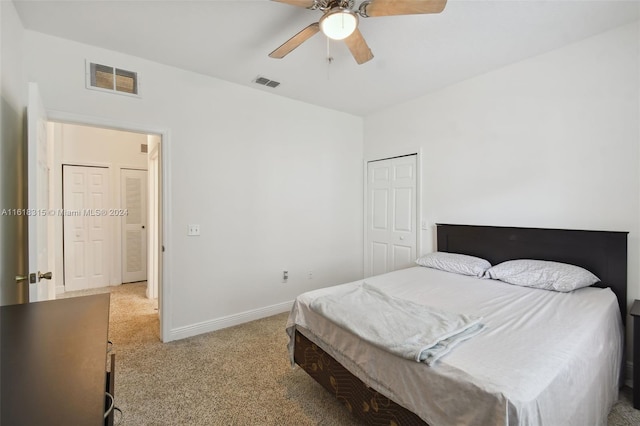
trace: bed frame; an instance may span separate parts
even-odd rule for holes
[[[589,231],[552,229],[459,225],[437,224],[437,251],[471,255],[485,258],[493,265],[504,261],[522,258],[556,261],[580,266],[592,272],[602,280],[597,287],[610,287],[618,300],[624,324],[627,312],[627,232]],[[299,366],[343,403],[351,413],[372,425],[425,425],[426,423],[415,414],[368,387],[333,358],[296,330],[294,359]]]

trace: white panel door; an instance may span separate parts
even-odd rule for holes
[[[70,291],[109,286],[109,275],[110,257],[112,217],[109,213],[109,172],[107,168],[74,166],[64,165],[63,170],[64,249],[65,291]]]
[[[147,234],[146,230],[147,220],[147,171],[141,170],[121,169],[121,206],[127,213],[123,216],[122,231],[122,283],[147,280]]]
[[[365,276],[372,276],[411,266],[416,258],[417,236],[417,208],[416,203],[417,197],[416,190],[417,186],[416,155],[412,155],[390,159],[369,162],[367,172],[367,204],[365,270]]]
[[[49,175],[47,133],[47,116],[36,83],[29,83],[28,92],[29,99],[27,115],[28,149],[28,168],[28,244],[29,284],[29,302],[48,300],[55,298],[55,285],[51,282],[52,277],[48,263],[48,226],[50,214],[49,209]]]

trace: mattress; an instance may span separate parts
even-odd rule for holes
[[[515,286],[497,281],[459,275],[422,267],[415,267],[365,279],[368,283],[391,295],[452,312],[481,316],[486,327],[482,333],[462,343],[432,366],[397,357],[358,338],[310,309],[310,302],[321,295],[348,290],[364,282],[359,281],[304,293],[297,298],[289,316],[287,327],[289,334],[296,328],[367,385],[418,415],[421,419],[434,426],[461,425],[606,425],[607,415],[616,400],[623,346],[623,332],[617,300],[611,290],[591,287],[565,293]],[[292,357],[294,341],[290,340],[290,352]]]

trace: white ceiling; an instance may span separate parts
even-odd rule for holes
[[[283,59],[272,59],[266,55],[307,25],[318,20],[322,13],[267,0],[183,0],[105,1],[13,0],[25,28],[121,52],[189,70],[310,103],[362,116],[374,111],[514,62],[546,52],[640,18],[640,0],[615,1],[573,0],[500,0],[450,0],[441,14],[386,17],[361,19],[359,27],[375,56],[369,63],[357,65],[342,42],[330,42],[331,64],[327,59],[327,39],[321,34],[316,35]],[[255,85],[252,80],[258,75],[282,82],[276,89]]]

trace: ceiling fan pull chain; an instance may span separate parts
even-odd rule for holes
[[[330,75],[331,65],[334,59],[331,55],[330,50],[330,44],[331,40],[327,37],[326,36],[327,46],[327,80],[330,80]]]

